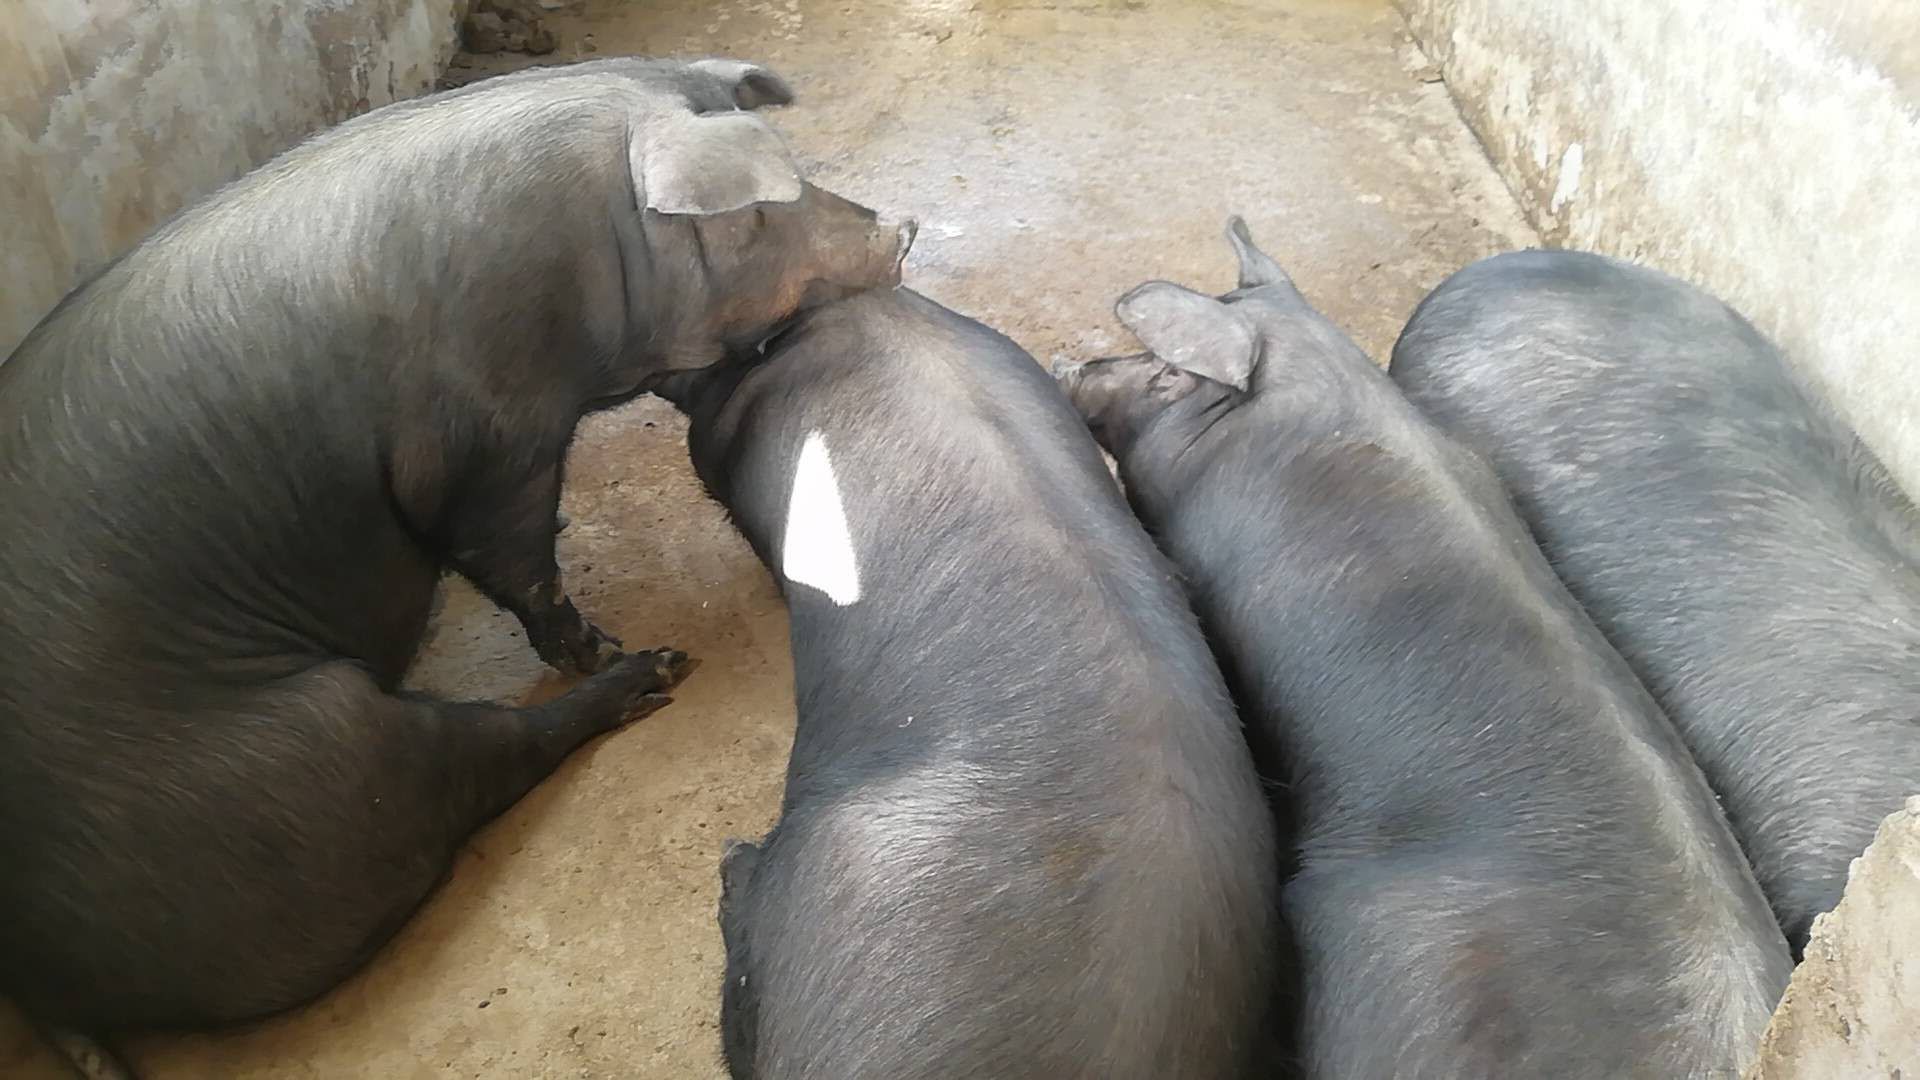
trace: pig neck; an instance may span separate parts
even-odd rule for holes
[[[1115,432],[1109,450],[1119,464],[1127,491],[1145,494],[1165,490],[1170,497],[1180,490],[1188,479],[1202,472],[1217,430],[1249,399],[1246,391],[1204,379],[1194,391],[1171,403],[1155,415],[1141,417]]]
[[[708,367],[725,359],[726,347],[707,329],[708,315],[719,307],[694,222],[642,210],[636,219],[632,205],[615,209],[613,228],[624,309],[620,321],[622,336],[611,364],[616,373],[628,375],[644,370],[688,370]]]

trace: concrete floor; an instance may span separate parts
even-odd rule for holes
[[[907,271],[913,286],[1008,333],[1044,361],[1127,349],[1108,311],[1119,293],[1153,276],[1224,289],[1233,275],[1221,221],[1238,210],[1309,296],[1381,358],[1416,300],[1446,273],[1479,256],[1536,242],[1386,0],[1077,0],[723,0],[587,0],[582,10],[554,17],[562,58],[597,54],[732,55],[769,63],[795,83],[801,100],[775,116],[816,181],[877,208],[916,215],[924,225]],[[363,973],[310,1007],[241,1032],[137,1040],[128,1053],[151,1080],[215,1077],[718,1077],[716,863],[724,837],[761,833],[776,813],[793,718],[785,617],[770,579],[691,476],[677,415],[650,399],[583,424],[565,502],[575,522],[560,544],[566,579],[591,617],[635,646],[673,643],[705,661],[668,709],[586,749],[469,847],[448,885]],[[456,584],[414,681],[456,696],[519,699],[558,690],[505,617]],[[0,1076],[39,1080],[64,1074],[0,1011]],[[467,79],[528,61],[467,58],[452,76]]]

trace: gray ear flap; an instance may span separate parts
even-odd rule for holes
[[[778,134],[750,112],[706,114],[678,113],[651,118],[634,129],[639,138],[629,147],[631,171],[643,188],[645,208],[665,214],[713,215],[739,209],[760,202],[791,203],[801,197],[802,184],[799,172]]]
[[[1259,249],[1254,243],[1244,219],[1237,214],[1227,220],[1227,237],[1235,252],[1239,262],[1239,288],[1247,288],[1275,284],[1292,284],[1288,276],[1276,261]]]
[[[736,107],[750,111],[767,105],[784,106],[794,101],[794,94],[789,84],[780,76],[769,69],[744,61],[715,58],[695,61],[687,65],[692,69],[717,79],[727,88]]]
[[[1168,282],[1149,282],[1127,293],[1115,306],[1116,317],[1159,359],[1195,374],[1244,390],[1249,386],[1258,350],[1258,333],[1250,322],[1235,307]]]

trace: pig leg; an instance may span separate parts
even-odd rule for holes
[[[620,660],[549,703],[514,709],[483,703],[454,703],[431,700],[431,705],[449,725],[462,745],[449,775],[448,805],[453,809],[452,832],[461,839],[514,804],[584,742],[657,710],[671,700],[663,695],[695,666],[683,652],[663,650],[622,655]]]
[[[621,643],[587,622],[563,590],[555,550],[564,450],[520,469],[502,453],[497,465],[467,482],[460,502],[451,508],[445,525],[451,564],[495,602],[518,617],[540,658],[560,672],[578,674],[595,672],[620,656]]]
[[[584,742],[658,709],[690,665],[683,653],[632,653],[550,702],[519,708],[386,693],[360,664],[331,661],[236,699],[202,722],[100,764],[91,801],[111,811],[89,821],[84,844],[69,842],[42,863],[3,944],[34,992],[18,1003],[47,1030],[98,1033],[238,1023],[298,1005],[326,991],[361,965],[400,928],[447,873],[455,854],[475,830],[513,805]],[[71,1055],[88,1049],[74,1041],[61,1044]]]
[[[752,985],[747,950],[747,914],[740,910],[761,855],[761,849],[752,843],[734,842],[729,844],[721,863],[720,921],[726,958],[722,998],[722,1053],[734,1080],[746,1080],[754,1074],[755,1040],[754,1030],[757,1012],[757,987]]]

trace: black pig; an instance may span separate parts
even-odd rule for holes
[[[671,650],[627,656],[582,618],[559,584],[553,542],[564,455],[581,412],[760,337],[800,307],[896,280],[909,232],[801,181],[776,134],[748,109],[791,97],[776,75],[745,63],[614,60],[513,76],[377,111],[310,140],[188,210],[61,302],[0,368],[0,985],[49,1028],[92,1031],[219,1024],[279,1010],[322,993],[379,947],[446,871],[456,847],[586,740],[660,704],[687,661]],[[560,670],[600,673],[556,702],[524,709],[440,702],[398,692],[443,566],[460,571],[521,620],[540,655]]]
[[[1277,952],[1274,830],[1227,694],[1171,571],[1128,512],[1085,429],[1043,370],[1007,338],[910,292],[869,293],[807,314],[757,358],[675,380],[662,391],[690,414],[694,465],[780,582],[791,611],[798,722],[781,819],[763,842],[733,846],[724,860],[724,1051],[735,1078],[1201,1080],[1244,1076],[1253,1063]]]
[[[1219,300],[1161,282],[1140,287],[1117,310],[1151,352],[1062,371],[1067,392],[1117,458],[1134,506],[1190,580],[1196,604],[1255,737],[1263,770],[1284,782],[1298,835],[1297,871],[1283,887],[1283,909],[1302,956],[1301,1054],[1310,1075],[1330,1077],[1731,1077],[1752,1052],[1789,974],[1788,952],[1708,788],[1660,710],[1555,579],[1485,465],[1428,424],[1360,350],[1306,302],[1236,218],[1228,231],[1240,257],[1240,287]]]
[[[1490,458],[1559,574],[1670,714],[1715,789],[1793,946],[1803,948],[1814,917],[1838,903],[1849,869],[1883,819],[1920,788],[1920,514],[1849,428],[1798,383],[1777,349],[1724,303],[1677,279],[1593,254],[1528,251],[1485,260],[1451,277],[1420,305],[1396,347],[1391,372],[1418,406]]]

